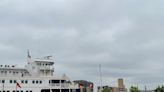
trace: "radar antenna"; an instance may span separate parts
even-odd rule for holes
[[[28,48],[27,53],[27,58],[31,58],[31,56]]]

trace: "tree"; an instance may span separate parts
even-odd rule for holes
[[[105,87],[102,91],[103,92],[111,92],[109,87]]]
[[[164,92],[164,86],[162,84],[161,91],[162,92]]]
[[[130,88],[130,92],[140,92],[138,88],[139,87],[131,86]]]
[[[159,85],[154,91],[155,92],[161,92],[161,89]]]
[[[164,92],[164,86],[160,87],[159,85],[154,91],[155,92]]]

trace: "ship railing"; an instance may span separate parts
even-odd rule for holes
[[[51,69],[51,67],[49,66],[40,66],[40,69]]]
[[[51,86],[60,86],[60,83],[50,83]]]
[[[69,87],[69,83],[61,83],[61,87],[65,87],[63,88],[68,87]]]
[[[54,67],[50,66],[40,66],[39,69],[42,70],[54,70]]]
[[[59,86],[66,88],[64,87],[69,87],[69,83],[52,83],[50,85],[52,86],[56,86],[61,87]]]

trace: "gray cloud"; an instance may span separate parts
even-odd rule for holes
[[[102,64],[102,69],[104,84],[110,84],[120,77],[126,78],[126,86],[138,83],[142,87],[146,84],[153,88],[158,84],[164,82],[162,72],[164,69],[162,65],[164,52],[163,33],[163,5],[164,1],[160,0],[156,1],[152,0],[147,1],[139,0],[127,0],[123,1],[115,0],[89,0],[68,0],[70,1],[62,0],[38,0],[34,1],[30,0],[13,1],[10,0],[0,1],[0,60],[9,64],[25,63],[26,51],[29,48],[33,57],[38,57],[46,55],[53,55],[56,63],[56,73],[66,73],[73,79],[85,79],[93,81],[97,85],[99,85],[99,74],[98,65]]]

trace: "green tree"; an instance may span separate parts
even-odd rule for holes
[[[162,87],[158,86],[154,91],[155,92],[164,92],[164,86],[160,86]]]
[[[140,92],[138,88],[139,87],[131,86],[129,90],[131,91],[129,92]]]
[[[164,92],[164,86],[162,84],[161,91],[162,92]]]
[[[153,91],[156,92],[160,92],[161,90],[160,86],[159,86]]]
[[[109,87],[105,87],[102,91],[103,92],[111,92]]]

